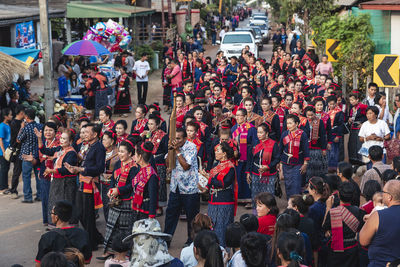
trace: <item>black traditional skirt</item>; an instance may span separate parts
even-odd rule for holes
[[[322,177],[322,176],[326,175],[328,170],[328,166],[327,157],[322,154],[322,150],[320,149],[310,149],[310,159],[308,163],[306,175],[306,180],[308,181],[311,177],[316,176]]]
[[[131,204],[131,200],[126,200],[122,201],[120,205],[115,207],[111,207],[109,210],[104,241],[104,252],[108,252],[106,251],[111,247],[113,237],[119,233],[123,233],[127,235],[131,233],[133,225],[134,220],[133,219],[133,212]]]
[[[76,178],[75,176],[73,177],[59,178],[55,178],[51,181],[50,188],[48,204],[48,216],[50,223],[51,221],[51,212],[56,202],[62,200],[66,200],[70,202],[71,202],[74,206],[75,202],[77,187]]]
[[[126,93],[117,93],[117,100],[116,104],[114,108],[114,114],[121,114],[130,113],[130,108],[131,102],[130,95],[129,91]]]
[[[166,166],[164,165],[157,165],[157,173],[160,179],[159,184],[159,199],[158,206],[161,207],[165,207],[167,204],[167,188],[166,177],[167,175],[166,170]]]
[[[348,145],[348,155],[349,159],[351,159],[362,160],[362,156],[357,152],[361,149],[362,143],[360,142],[358,134],[359,134],[359,130],[353,129],[349,131],[351,132],[350,133]]]

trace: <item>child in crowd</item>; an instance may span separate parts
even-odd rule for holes
[[[104,267],[110,267],[115,264],[119,265],[123,267],[128,267],[130,266],[130,262],[128,257],[127,256],[128,253],[131,248],[132,244],[131,242],[123,242],[123,240],[126,236],[121,233],[115,236],[112,242],[112,249],[115,253],[113,258],[109,259],[106,260],[105,263]]]

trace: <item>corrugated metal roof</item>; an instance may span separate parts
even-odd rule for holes
[[[362,3],[360,5],[362,9],[366,9],[385,10],[400,10],[400,0],[372,0],[374,1],[370,1]]]
[[[94,2],[69,2],[67,5],[67,18],[111,18],[124,17],[141,16],[151,14],[156,11],[153,9],[114,3]]]
[[[374,1],[370,1],[362,3],[361,5],[400,5],[400,0],[372,0]]]
[[[334,3],[334,5],[343,6],[352,6],[354,5],[359,1],[355,0],[335,0]]]
[[[5,20],[21,18],[26,18],[35,17],[39,16],[40,12],[39,7],[31,6],[26,6],[8,5],[0,4],[0,20]],[[58,14],[63,16],[64,12],[64,10],[60,9],[53,9],[49,8],[49,15],[54,15]]]

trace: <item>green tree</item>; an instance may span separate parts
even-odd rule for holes
[[[312,37],[318,45],[318,51],[325,51],[325,47],[326,39],[335,39],[340,40],[340,56],[338,62],[333,64],[335,74],[340,78],[342,75],[342,66],[346,66],[347,70],[346,80],[349,86],[348,89],[352,88],[353,79],[352,81],[353,70],[358,71],[358,84],[360,91],[365,87],[367,76],[372,73],[373,67],[373,62],[374,44],[370,37],[373,30],[370,20],[370,16],[367,14],[363,14],[358,16],[351,15],[349,16],[342,16],[334,15],[325,19],[325,21],[320,24],[313,24],[314,34]]]

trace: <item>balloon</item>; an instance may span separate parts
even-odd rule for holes
[[[88,30],[83,38],[83,40],[92,40],[94,37],[94,32],[92,30]]]
[[[95,27],[97,31],[97,34],[101,36],[105,36],[105,32],[107,27],[105,23],[103,22],[98,22]]]
[[[88,30],[82,40],[92,40],[102,44],[105,47],[111,52],[120,51],[123,49],[127,48],[132,39],[128,30],[128,28],[124,28],[124,26],[110,19],[106,22],[99,22]]]
[[[108,40],[109,40],[110,43],[115,43],[116,39],[116,36],[115,35],[111,35]]]

